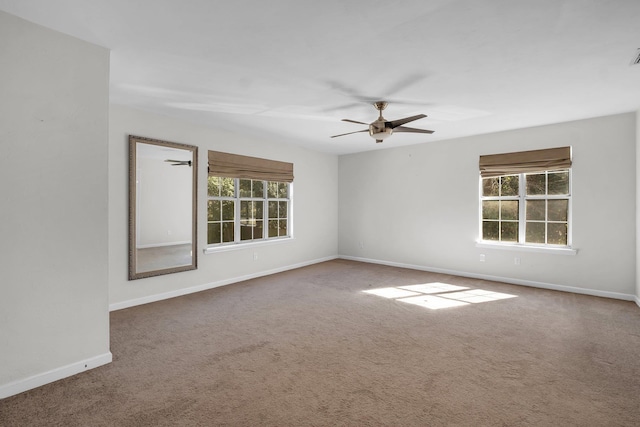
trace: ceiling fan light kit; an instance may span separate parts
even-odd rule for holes
[[[370,136],[376,140],[376,143],[381,143],[387,138],[393,134],[394,130],[397,132],[418,133],[423,133],[432,134],[434,131],[423,129],[412,128],[403,126],[405,124],[428,116],[421,114],[392,121],[387,121],[382,115],[382,111],[387,107],[388,103],[384,101],[378,101],[372,104],[379,112],[379,117],[373,122],[368,125],[368,129],[331,136],[331,138],[357,133],[368,132]],[[341,120],[352,123],[367,125],[365,123],[348,119]]]

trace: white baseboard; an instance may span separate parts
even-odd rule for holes
[[[481,274],[402,263],[375,259],[338,255],[323,258],[246,275],[177,290],[160,294],[151,295],[121,302],[110,304],[109,309],[113,311],[181,296],[235,283],[307,266],[339,258],[348,260],[385,265],[459,276],[526,286],[588,295],[630,301],[635,301],[640,308],[640,298],[633,295],[553,284],[505,277]]]
[[[6,384],[0,385],[0,400],[44,385],[92,369],[112,362],[112,354],[109,352],[104,354],[80,361],[48,371],[19,380],[14,381]]]
[[[332,260],[338,258],[336,255],[304,262],[250,274],[195,286],[176,290],[160,294],[151,295],[130,300],[110,304],[109,311],[115,311],[139,305],[155,302],[185,295],[211,289],[222,286],[282,272]]]
[[[519,279],[474,273],[423,266],[373,259],[340,255],[341,259],[392,266],[432,272],[493,281],[526,286],[588,295],[630,301],[635,301],[640,307],[640,299],[634,295],[605,291],[567,286]]]

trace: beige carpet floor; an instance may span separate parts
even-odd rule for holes
[[[111,347],[114,363],[0,401],[0,426],[510,426],[640,426],[640,309],[634,303],[363,263],[336,260],[224,287],[111,313]]]

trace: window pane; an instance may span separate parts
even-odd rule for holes
[[[548,233],[547,242],[550,244],[567,245],[567,223],[548,223]]]
[[[499,201],[486,201],[486,200],[482,202],[483,219],[499,219]]]
[[[219,183],[220,179],[219,177],[208,176],[208,196],[212,197],[216,197],[220,195]]]
[[[279,220],[279,231],[278,235],[281,236],[286,236],[287,234],[287,220],[281,220],[283,219]]]
[[[209,223],[208,226],[208,236],[207,240],[208,244],[213,244],[220,243],[221,241],[221,224],[219,223]]]
[[[279,204],[279,210],[278,215],[279,213],[279,218],[287,218],[287,202],[285,201],[280,201]]]
[[[268,204],[268,217],[271,218],[278,218],[278,202],[274,201],[269,201]]]
[[[568,199],[561,199],[559,200],[548,200],[548,221],[567,221],[568,213]]]
[[[240,217],[241,221],[244,220],[251,218],[251,201],[241,201],[240,204]]]
[[[546,174],[527,174],[526,177],[526,195],[542,195],[546,194],[545,182],[546,182]]]
[[[518,222],[501,222],[501,241],[518,242]]]
[[[234,197],[235,193],[234,189],[235,181],[233,178],[220,178],[220,195],[223,197]]]
[[[251,197],[251,180],[249,179],[240,179],[239,182],[240,195],[238,196],[241,197],[247,198]]]
[[[495,221],[483,221],[483,240],[499,240],[499,222]]]
[[[235,202],[231,200],[223,200],[222,203],[222,219],[223,221],[230,220],[234,220],[235,216]]]
[[[506,201],[502,200],[501,203],[501,220],[518,220],[519,212],[519,202],[514,200],[515,201]]]
[[[560,195],[569,194],[569,175],[567,171],[563,172],[552,172],[548,174],[548,194],[555,195]]]
[[[278,184],[277,182],[269,181],[267,187],[267,197],[270,198],[277,198],[278,194]]]
[[[255,220],[255,225],[253,228],[253,238],[256,239],[262,239],[263,237],[263,221],[259,220]]]
[[[221,217],[221,205],[219,200],[209,200],[208,203],[207,217],[208,221],[220,221]]]
[[[252,191],[253,197],[258,198],[262,198],[264,197],[263,188],[263,181],[259,181],[253,180],[252,183]]]
[[[280,183],[279,182],[278,187],[279,198],[288,198],[288,190],[289,186],[288,183]]]
[[[232,242],[235,240],[234,233],[234,229],[235,227],[233,222],[223,222],[222,229],[222,241],[225,242]]]
[[[526,243],[540,243],[545,244],[545,222],[526,222]]]
[[[263,202],[261,201],[255,201],[253,206],[254,208],[254,217],[257,219],[263,219]]]
[[[268,225],[269,223],[269,237],[278,237],[278,220],[269,220]]]
[[[505,176],[501,177],[501,196],[517,196],[519,193],[519,176],[514,175],[512,176]]]
[[[545,206],[546,200],[526,200],[526,219],[528,220],[545,221]]]
[[[489,196],[499,196],[499,176],[494,178],[484,178],[482,181],[482,195],[486,197]]]
[[[253,236],[252,228],[250,225],[244,224],[241,223],[240,232],[241,230],[241,240],[252,240]]]

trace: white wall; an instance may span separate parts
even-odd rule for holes
[[[0,11],[0,196],[0,398],[52,381],[111,360],[109,351],[107,206],[108,200],[107,158],[109,50],[54,32]]]
[[[595,290],[596,294],[629,299],[635,294],[635,222],[636,178],[635,165],[636,115],[632,113],[593,119],[398,148],[341,156],[339,163],[339,253],[344,256],[404,264],[482,276],[493,276],[541,285],[549,284],[577,290]],[[579,250],[577,256],[571,256],[477,248],[475,244],[479,234],[479,206],[478,155],[566,146],[573,146],[573,246]],[[479,262],[479,254],[485,254],[486,262]],[[514,265],[515,256],[520,257],[521,265]],[[393,137],[384,143],[392,147]]]
[[[640,307],[640,171],[638,167],[640,164],[640,110],[638,110],[636,114],[636,188],[636,260],[636,280],[635,301]]]
[[[109,276],[110,302],[115,309],[232,282],[240,278],[249,277],[334,257],[337,253],[338,156],[319,153],[273,141],[258,140],[196,125],[191,123],[121,106],[112,106],[110,112],[109,158]],[[127,280],[128,157],[127,138],[129,134],[199,146],[198,181],[198,270],[131,281]],[[294,239],[288,242],[258,246],[243,246],[236,250],[205,255],[201,252],[206,245],[206,201],[207,153],[209,149],[294,163]],[[253,254],[257,253],[258,259],[254,261]]]

